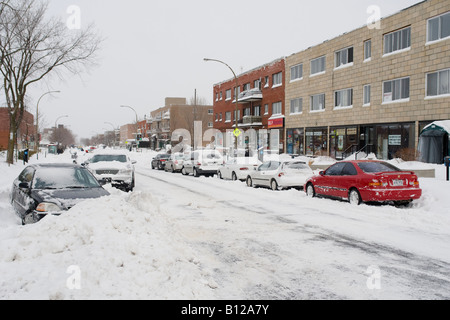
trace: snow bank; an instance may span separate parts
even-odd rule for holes
[[[186,246],[161,209],[157,199],[148,194],[140,193],[126,194],[111,188],[112,196],[94,200],[89,200],[81,203],[62,216],[45,218],[40,223],[20,228],[2,240],[0,251],[0,272],[2,279],[0,290],[0,299],[127,299],[179,299],[214,298],[212,290],[216,285],[199,263],[190,248]],[[77,288],[74,284],[82,286]]]

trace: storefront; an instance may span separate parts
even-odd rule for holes
[[[306,155],[311,156],[319,156],[328,155],[328,147],[327,149],[328,141],[328,128],[307,128],[305,133],[305,137]]]
[[[286,131],[287,151],[288,154],[294,154],[303,155],[305,151],[304,148],[304,130],[303,128],[299,128],[297,129],[289,129]]]
[[[330,156],[336,159],[343,159],[356,152],[359,150],[358,131],[358,126],[350,126],[348,127],[330,127]]]

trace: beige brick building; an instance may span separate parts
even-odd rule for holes
[[[312,155],[329,155],[339,159],[358,151],[373,152],[380,158],[393,158],[397,152],[417,149],[420,130],[432,121],[450,119],[450,0],[429,0],[424,1],[391,16],[381,19],[378,29],[368,25],[292,55],[286,58],[286,150],[290,153]]]

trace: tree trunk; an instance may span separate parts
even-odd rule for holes
[[[10,122],[9,139],[8,143],[7,158],[7,163],[9,164],[13,164],[14,162],[14,155],[15,145],[17,137],[17,127],[16,122],[11,119]]]

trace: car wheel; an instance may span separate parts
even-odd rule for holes
[[[193,171],[193,176],[195,177],[199,177],[199,174],[196,168],[194,168]]]
[[[218,170],[218,174],[217,174],[219,179],[223,179],[223,177],[220,170],[219,172]]]
[[[175,171],[173,165],[171,165],[170,171],[171,173],[175,173]]]
[[[189,174],[187,173],[185,167],[183,167],[181,171],[182,175],[186,175],[185,176]]]
[[[253,187],[252,179],[249,175],[246,180],[246,183],[248,187]]]
[[[278,191],[278,185],[275,179],[272,179],[271,184],[271,189],[274,191]]]
[[[237,180],[237,176],[235,172],[232,172],[232,181],[236,181]]]
[[[314,187],[312,183],[309,183],[306,188],[306,192],[307,196],[312,198],[316,196]]]
[[[360,205],[362,201],[361,202],[361,197],[357,189],[354,188],[349,191],[349,200],[350,204],[355,205]]]

